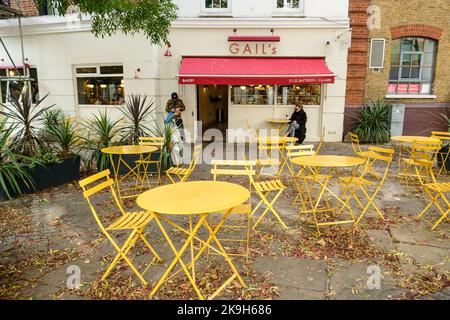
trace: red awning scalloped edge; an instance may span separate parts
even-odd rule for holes
[[[335,81],[335,75],[328,69],[323,58],[277,58],[273,57],[269,58],[263,57],[184,57],[182,63],[178,77],[180,84],[189,85],[257,85],[261,84],[274,85],[319,84],[333,84]]]
[[[179,83],[186,85],[192,84],[201,85],[257,85],[261,84],[274,85],[285,85],[308,84],[333,84],[335,79],[334,75],[326,76],[310,76],[306,77],[298,76],[292,76],[288,77],[284,76],[278,77],[269,77],[265,76],[261,77],[245,77],[241,76],[237,77],[217,76],[192,76],[184,75],[179,77]]]

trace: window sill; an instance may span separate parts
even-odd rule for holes
[[[386,97],[384,98],[393,99],[435,99],[438,97],[435,95],[429,95],[411,94],[388,94],[384,96]]]
[[[303,12],[295,11],[280,11],[278,12],[274,12],[272,13],[272,17],[276,17],[274,18],[281,17],[290,17],[301,18],[305,18],[306,16]]]
[[[232,12],[230,11],[210,11],[212,12],[205,11],[201,11],[199,15],[200,18],[205,17],[232,17]]]

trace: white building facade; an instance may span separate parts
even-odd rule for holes
[[[90,21],[86,18],[81,21],[74,16],[62,17],[51,16],[27,18],[23,20],[25,56],[35,78],[40,97],[49,93],[47,104],[53,104],[78,118],[87,118],[101,110],[109,110],[114,117],[120,115],[116,107],[130,94],[142,94],[154,100],[162,118],[165,105],[172,92],[178,92],[186,107],[183,117],[186,128],[193,134],[196,121],[202,121],[204,128],[232,129],[245,128],[269,128],[269,119],[283,119],[292,113],[294,102],[302,103],[308,116],[307,141],[318,141],[323,134],[326,141],[342,141],[349,38],[348,0],[174,0],[179,7],[178,20],[173,23],[169,39],[171,44],[170,48],[154,46],[141,35],[127,36],[120,34],[104,39],[95,38],[90,31]],[[18,66],[22,63],[17,21],[0,21],[0,34]],[[9,72],[10,64],[5,52],[0,53],[2,73]]]

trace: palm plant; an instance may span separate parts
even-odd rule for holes
[[[388,142],[390,139],[390,112],[392,105],[388,102],[384,100],[377,100],[361,107],[361,114],[358,120],[358,125],[355,131],[358,135],[362,142],[379,144]]]
[[[74,154],[76,148],[80,146],[81,137],[79,128],[76,122],[73,119],[63,114],[56,118],[56,122],[52,121],[46,122],[46,131],[51,139],[54,143],[55,147],[58,149],[58,153],[61,158],[67,158]]]
[[[20,164],[28,158],[14,153],[10,147],[10,142],[14,128],[16,127],[7,125],[7,120],[5,117],[0,123],[0,188],[6,198],[10,200],[13,194],[22,194],[21,186],[25,185],[29,189],[33,187],[34,183],[26,167]]]
[[[131,95],[126,102],[120,109],[125,119],[124,134],[122,141],[126,143],[139,144],[139,137],[147,136],[150,130],[145,124],[145,123],[155,110],[153,101],[147,103],[147,97],[143,97],[140,95]]]
[[[11,96],[8,97],[9,104],[2,104],[4,111],[0,112],[1,114],[10,119],[15,127],[15,131],[12,137],[11,148],[15,153],[29,157],[33,157],[39,149],[39,145],[43,143],[39,137],[36,125],[43,120],[44,113],[54,106],[43,107],[42,104],[48,95],[41,99],[34,105],[28,92],[29,89],[25,88],[24,92],[18,98]]]
[[[173,138],[174,130],[179,130],[172,124],[163,122],[162,126],[155,122],[154,126],[151,130],[151,135],[158,137],[164,137],[164,143],[161,149],[161,157],[160,155],[161,160],[162,168],[168,168],[173,165],[172,154],[173,150],[177,147],[177,142],[174,142]]]
[[[121,133],[123,129],[120,125],[121,119],[114,120],[110,118],[107,110],[101,111],[91,119],[86,121],[84,125],[88,133],[87,138],[85,138],[85,146],[93,151],[90,162],[95,161],[100,171],[109,167],[109,157],[105,154],[101,152],[101,149],[108,147],[113,146],[114,142],[114,138],[118,137]]]

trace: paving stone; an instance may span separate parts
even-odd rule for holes
[[[274,298],[274,300],[323,300],[326,298],[324,292],[322,292],[291,287],[282,286],[278,286],[278,287],[280,291],[280,295],[279,296]]]
[[[258,272],[262,274],[270,273],[272,282],[277,285],[293,288],[322,292],[326,292],[326,283],[327,279],[326,268],[327,267],[326,262],[318,260],[293,258],[289,257],[261,257],[256,260],[253,267]]]
[[[437,270],[441,272],[450,272],[450,250],[446,249],[433,247],[400,243],[398,246],[398,251],[402,252],[412,258],[415,262],[420,264],[424,266],[432,266]]]
[[[392,239],[388,231],[382,230],[367,230],[366,232],[367,234],[375,244],[377,247],[383,250],[388,251],[395,250],[396,248],[395,244],[392,241]]]
[[[447,288],[432,295],[432,298],[438,300],[450,300],[450,287]]]
[[[450,248],[450,241],[437,238],[435,233],[423,227],[418,224],[401,224],[390,227],[390,231],[394,239],[399,242],[412,243],[422,245],[435,246],[437,247]]]
[[[396,286],[396,280],[387,272],[380,267],[381,274],[380,289],[369,289],[367,285],[371,273],[368,273],[368,269],[369,265],[365,263],[360,263],[352,264],[348,262],[341,262],[336,265],[336,269],[332,271],[330,279],[330,298],[333,300],[356,300],[367,299],[386,300],[394,296],[402,293],[406,291]]]

